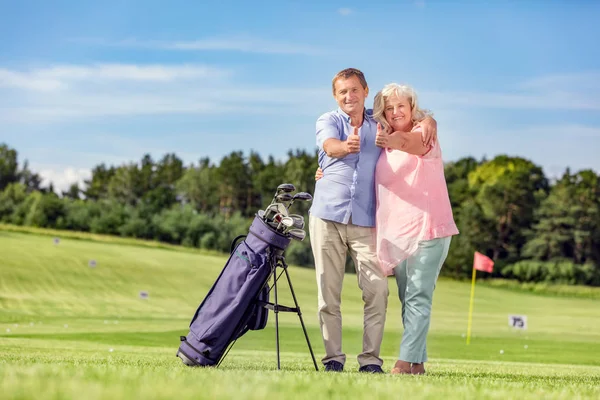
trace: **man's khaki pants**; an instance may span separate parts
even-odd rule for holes
[[[310,216],[309,225],[310,239],[315,262],[318,291],[318,315],[326,354],[322,361],[324,363],[334,360],[344,364],[347,356],[342,352],[342,319],[340,310],[342,285],[344,276],[347,250],[349,251],[355,265],[359,288],[363,291],[362,298],[364,302],[364,317],[363,350],[358,356],[359,366],[373,364],[381,366],[384,362],[379,356],[384,328],[388,295],[388,283],[377,263],[374,229],[355,225],[338,223]]]

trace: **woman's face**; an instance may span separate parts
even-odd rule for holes
[[[413,125],[412,116],[412,109],[408,98],[404,97],[400,97],[393,93],[385,102],[385,107],[384,114],[387,122],[391,127],[393,131],[410,131]]]

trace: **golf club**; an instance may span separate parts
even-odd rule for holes
[[[286,202],[286,203],[291,201],[293,198],[293,196],[289,193],[285,193],[285,192],[276,196],[275,200],[277,201],[273,202],[274,203],[278,202],[279,203]]]
[[[288,216],[284,217],[282,217],[277,227],[278,232],[282,225],[285,227],[289,228],[294,226],[294,219]]]
[[[285,183],[280,185],[279,185],[276,190],[272,203],[276,202],[276,198],[279,194],[284,193],[290,193],[295,191],[296,189],[294,185],[289,183]]]
[[[294,228],[303,229],[304,229],[305,226],[304,217],[298,214],[291,214],[288,216],[294,219]]]
[[[287,209],[283,204],[279,203],[276,203],[269,205],[265,211],[264,219],[267,223],[272,221],[276,214],[282,214],[282,216],[288,216],[288,213]]]
[[[300,229],[291,229],[287,231],[287,233],[291,238],[296,240],[303,241],[306,235],[306,233],[304,230]]]
[[[296,194],[295,194],[292,199],[288,206],[288,210],[291,207],[295,200],[307,201],[311,201],[313,199],[311,195],[309,193],[305,192],[300,192]]]

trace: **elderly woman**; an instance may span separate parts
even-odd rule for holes
[[[397,374],[421,374],[425,372],[424,363],[427,359],[426,338],[429,330],[433,293],[440,270],[447,256],[452,235],[459,234],[454,222],[445,179],[441,149],[438,140],[426,147],[421,139],[421,132],[415,128],[417,123],[430,114],[419,107],[416,94],[412,88],[393,83],[385,86],[374,98],[373,115],[379,123],[376,144],[383,149],[376,166],[376,194],[377,200],[376,223],[377,249],[380,265],[387,275],[395,275],[402,308],[402,320],[404,328],[398,360],[390,373]]]

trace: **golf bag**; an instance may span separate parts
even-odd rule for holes
[[[216,366],[221,361],[230,345],[249,330],[262,329],[266,326],[269,308],[269,280],[273,273],[277,254],[281,255],[289,244],[291,239],[273,229],[258,216],[254,220],[245,239],[238,243],[239,237],[232,242],[231,254],[221,273],[192,318],[188,335],[180,337],[180,344],[177,355],[189,366]]]

